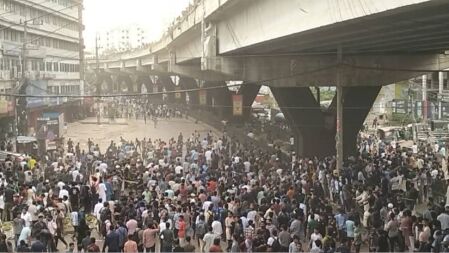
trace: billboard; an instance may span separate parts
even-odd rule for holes
[[[236,116],[242,116],[243,114],[243,99],[242,95],[234,95],[232,96],[233,106],[233,115]]]
[[[205,90],[199,90],[199,101],[200,105],[206,105],[207,103],[207,91]]]
[[[63,136],[64,116],[62,113],[54,112],[47,112],[42,114],[43,117],[37,118],[37,125],[36,138],[39,140],[44,141],[46,150],[55,150],[57,146],[57,141]]]

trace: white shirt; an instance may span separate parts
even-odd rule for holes
[[[61,189],[63,190],[60,190],[59,194],[59,198],[63,199],[64,196],[67,196],[69,199],[69,192],[65,189]]]
[[[60,182],[57,183],[57,185],[60,189],[61,191],[65,185],[65,183],[64,183],[60,181]]]
[[[25,227],[29,227],[31,226],[32,218],[30,213],[28,212],[27,211],[24,215],[22,212],[21,216],[21,220],[22,218],[25,222]]]
[[[213,203],[210,201],[205,201],[203,204],[202,209],[205,211],[209,210],[209,206]]]
[[[73,182],[74,181],[76,181],[77,176],[80,175],[79,171],[78,170],[74,170],[72,173]]]
[[[205,153],[205,157],[207,161],[208,159],[208,161],[212,160],[212,151],[211,150],[207,150]]]
[[[247,174],[250,170],[251,163],[248,161],[246,161],[242,164],[244,164],[245,171]]]
[[[96,219],[100,220],[100,212],[103,207],[103,204],[101,203],[97,203],[94,207],[94,215],[98,218]]]
[[[5,205],[4,199],[4,195],[1,195],[0,198],[0,209],[4,209]]]
[[[24,240],[27,244],[29,242],[28,239],[31,235],[31,230],[30,226],[27,226],[23,227],[23,228],[21,232],[18,240],[17,245],[19,245],[20,241]]]
[[[256,215],[257,215],[257,211],[253,210],[249,212],[248,212],[247,216],[247,220],[252,220],[254,223],[255,219]]]
[[[106,190],[107,190],[105,185],[104,183],[100,183],[98,188],[98,192],[99,196],[100,197],[102,198],[102,202],[105,202],[106,200]]]
[[[316,240],[322,240],[322,235],[318,233],[319,234],[315,233],[312,233],[311,236],[312,244],[312,248],[316,248],[317,247],[315,243]]]
[[[74,211],[72,212],[71,213],[71,217],[72,225],[74,226],[78,226],[79,224],[78,216],[78,212]]]
[[[215,235],[220,236],[221,236],[223,232],[222,227],[222,226],[221,222],[217,221],[213,221],[212,224],[212,231]]]
[[[418,153],[418,148],[416,144],[414,145],[412,145],[412,151],[414,154]]]
[[[180,175],[182,173],[183,167],[179,165],[175,167],[175,174]]]

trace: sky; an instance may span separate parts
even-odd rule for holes
[[[140,25],[146,30],[146,34],[150,41],[157,41],[168,26],[188,5],[191,0],[84,0],[84,23],[86,28],[84,34],[86,47],[88,50],[95,47],[95,37],[96,33],[105,30],[109,30],[118,27],[133,25]]]

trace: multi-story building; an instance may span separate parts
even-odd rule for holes
[[[82,0],[0,0],[0,46],[2,53],[0,60],[0,93],[9,93],[18,92],[18,87],[22,82],[24,78],[28,79],[26,90],[26,94],[83,94],[83,83],[80,77],[80,53],[84,46],[80,42],[82,35],[81,31],[83,27],[80,23],[82,4]],[[45,111],[57,111],[64,112],[64,108],[81,104],[80,100],[33,98],[27,98],[26,108],[28,116],[28,126],[30,130],[34,128],[38,117]],[[9,124],[5,129],[11,129],[12,120],[7,118],[14,116],[14,101],[10,98],[1,97],[0,102],[0,127],[2,122]],[[65,116],[70,119],[70,114]]]
[[[140,47],[147,43],[147,39],[145,34],[145,30],[141,27],[137,25],[128,26],[118,27],[113,29],[100,32],[97,35],[97,41],[99,49],[100,54],[107,54],[115,52],[121,52]]]

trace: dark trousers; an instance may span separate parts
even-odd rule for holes
[[[390,247],[390,252],[395,252],[395,246],[398,245],[399,245],[399,243],[398,236],[394,236],[396,237],[389,237]]]
[[[54,240],[55,246],[57,249],[58,241],[61,240],[67,248],[68,244],[67,243],[62,235],[63,234],[58,234],[54,236]]]
[[[155,246],[156,248],[155,244],[154,246],[149,248],[145,248],[146,252],[147,253],[151,252],[155,252]]]

